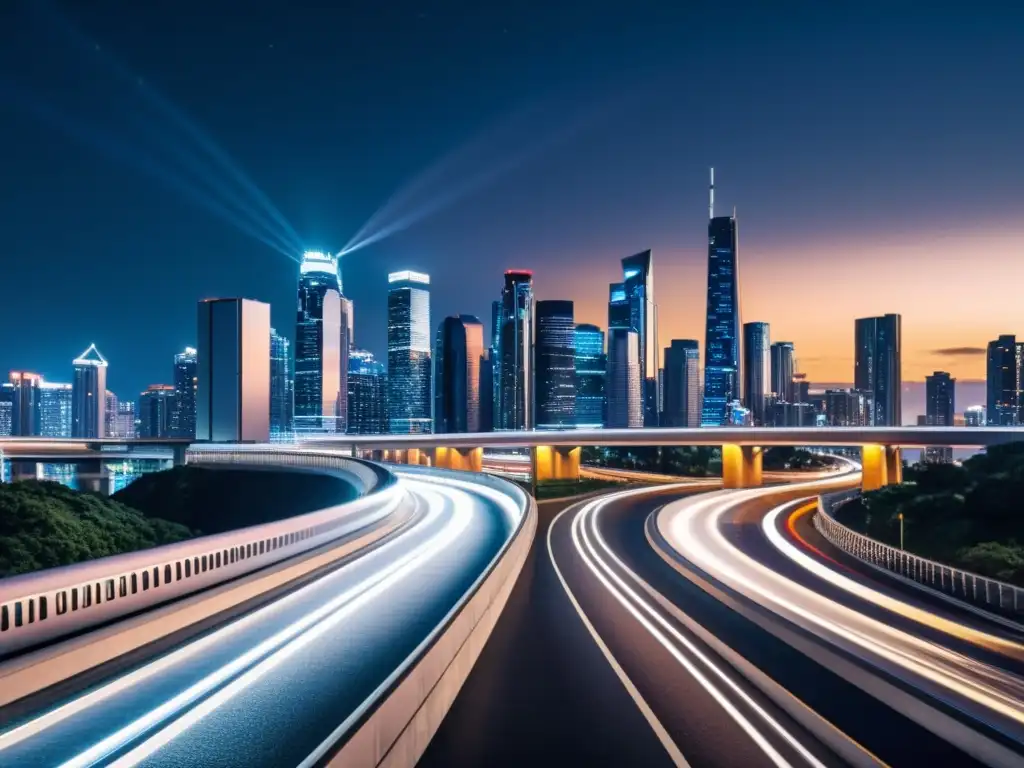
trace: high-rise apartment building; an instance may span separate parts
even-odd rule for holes
[[[854,389],[826,389],[824,393],[824,405],[826,426],[843,427],[866,426],[868,417],[868,401],[864,394]]]
[[[744,359],[742,367],[743,377],[743,404],[750,412],[752,421],[755,426],[762,426],[769,423],[768,407],[771,400],[771,376],[770,331],[769,324],[765,322],[750,322],[743,325],[743,347]]]
[[[569,429],[576,427],[575,327],[573,302],[562,300],[544,300],[536,302],[536,338],[534,347],[536,398],[536,429]]]
[[[388,433],[387,400],[387,374],[384,364],[376,360],[371,352],[355,349],[350,353],[348,384],[349,433],[379,435]]]
[[[226,442],[267,442],[269,438],[270,386],[270,304],[247,299],[209,299],[198,303],[197,439],[201,441]]]
[[[40,421],[40,436],[58,438],[70,438],[72,434],[72,385],[68,383],[44,382],[40,383],[40,399],[39,403]]]
[[[136,419],[136,405],[134,401],[119,401],[117,408],[117,412],[114,423],[114,430],[110,436],[115,438],[124,439],[134,439],[138,437],[138,427]]]
[[[988,424],[995,426],[1015,426],[1022,423],[1022,401],[1021,394],[1024,387],[1024,371],[1022,371],[1022,354],[1024,343],[1017,342],[1015,335],[1001,335],[996,340],[989,342],[987,353],[987,373],[986,380],[987,400],[986,407]]]
[[[174,389],[173,408],[170,418],[170,435],[175,438],[194,439],[196,431],[196,402],[197,370],[197,350],[192,347],[186,347],[183,351],[174,355],[173,385]]]
[[[630,328],[611,328],[608,335],[608,354],[605,390],[607,398],[607,410],[606,427],[611,428],[635,428],[643,426],[643,410],[641,396],[639,357],[639,335]]]
[[[771,395],[774,400],[794,403],[797,399],[794,392],[793,379],[795,371],[795,356],[793,343],[786,341],[772,343],[770,349],[771,389]]]
[[[0,437],[8,437],[13,436],[14,389],[12,385],[8,382],[3,382],[0,386]]]
[[[976,405],[965,408],[964,415],[965,426],[970,427],[978,427],[985,426],[986,422],[986,414],[984,406]]]
[[[434,388],[435,396],[434,419],[434,431],[438,433],[461,433],[481,431],[481,403],[484,392],[481,386],[481,368],[484,355],[484,335],[482,323],[475,316],[462,315],[445,318],[438,326],[434,356]]]
[[[603,427],[605,415],[605,381],[607,360],[604,351],[604,332],[596,326],[588,324],[579,324],[575,326],[574,337],[575,350],[574,363],[576,382],[575,415],[577,429],[594,429]]]
[[[293,381],[291,373],[290,343],[288,338],[277,333],[275,329],[270,328],[270,436],[272,441],[289,440],[293,433]]]
[[[532,272],[523,270],[509,270],[505,272],[501,303],[498,376],[500,380],[499,387],[499,407],[495,415],[495,428],[501,430],[521,430],[530,429],[534,426],[533,363],[533,349],[535,314]]]
[[[172,434],[172,425],[176,408],[177,386],[168,384],[148,385],[146,390],[140,393],[136,413],[138,420],[138,434],[140,438],[163,438],[177,436]],[[117,416],[119,409],[115,413],[112,428],[116,430]]]
[[[389,432],[393,434],[419,434],[432,432],[431,374],[431,345],[429,275],[417,272],[402,271],[389,274],[388,311],[388,406]]]
[[[493,300],[491,306],[490,366],[491,388],[490,421],[490,431],[499,428],[499,416],[501,409],[500,350],[500,340],[502,324],[502,300]]]
[[[42,377],[36,373],[18,372],[11,372],[9,378],[13,394],[12,427],[12,435],[17,436],[28,437],[40,435],[40,406]]]
[[[694,428],[701,426],[700,381],[699,369],[700,361],[698,340],[672,340],[664,352],[664,401],[663,426]]]
[[[888,314],[883,316],[857,319],[855,325],[855,355],[854,388],[864,393],[869,399],[869,426],[900,426],[902,422],[901,339],[901,316],[897,314]]]
[[[622,286],[629,309],[629,326],[638,334],[641,393],[644,426],[658,426],[659,419],[658,362],[657,306],[655,302],[652,251],[647,250],[622,259],[623,280]]]
[[[711,176],[708,236],[708,274],[702,426],[724,426],[730,422],[730,403],[741,398],[740,353],[741,336],[739,295],[738,232],[736,215],[714,217],[714,176],[712,168]]]
[[[119,407],[119,399],[116,394],[108,389],[105,394],[105,420],[104,435],[107,437],[114,437],[116,430],[116,424]]]
[[[95,344],[91,344],[88,349],[73,361],[72,406],[72,437],[92,439],[105,437],[106,428],[106,385],[108,364],[96,348]]]
[[[294,408],[294,429],[303,432],[344,432],[344,414],[347,409],[347,336],[348,320],[345,316],[338,260],[329,254],[311,251],[304,254],[300,267],[295,345]]]
[[[955,423],[955,380],[946,372],[937,371],[925,378],[926,386],[926,426],[954,427]],[[926,461],[942,463],[951,463],[953,457],[952,446],[930,446],[925,449],[924,456]]]

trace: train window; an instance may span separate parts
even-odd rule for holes
[[[171,583],[172,579],[172,568],[170,564],[166,564],[164,570],[164,583],[167,584]]]
[[[20,601],[14,604],[14,627],[21,627],[23,623],[22,605]]]
[[[201,560],[202,572],[206,573],[207,569],[207,555],[202,555]]]
[[[182,566],[182,562],[178,561],[176,564],[176,578],[179,582],[183,577]]]
[[[46,596],[41,596],[39,599],[39,618],[41,622],[47,619],[48,611],[48,600]]]
[[[159,567],[154,567],[152,576],[153,578],[153,587],[155,588],[160,586],[160,571]]]
[[[3,605],[0,609],[0,631],[8,631],[10,623],[9,610],[7,605]]]
[[[221,552],[217,552],[215,555],[215,568],[220,568],[221,566]]]
[[[113,579],[108,579],[106,582],[106,599],[109,601],[115,599],[115,584]]]
[[[191,560],[186,559],[184,564],[185,568],[185,578],[191,577]]]
[[[79,597],[77,588],[73,588],[70,590],[71,596],[71,610],[74,611],[78,610]]]
[[[27,601],[28,605],[28,623],[35,623],[35,603],[34,599],[30,599]]]
[[[264,541],[260,541],[259,543],[258,541],[258,552],[260,555],[264,554]]]
[[[236,553],[237,551],[235,547],[232,547],[229,551],[229,560],[232,564],[236,562]]]
[[[102,590],[101,585],[98,581],[95,585],[95,602],[98,606],[102,601],[101,599],[102,595]]]
[[[62,590],[56,594],[56,609],[58,615],[62,615],[67,612],[67,592]]]
[[[92,601],[92,590],[91,585],[87,585],[82,588],[82,607],[85,608],[91,607]]]
[[[200,561],[199,557],[193,557],[193,571],[197,576],[200,572]]]
[[[149,589],[150,585],[149,570],[142,571],[142,588],[144,592]]]
[[[126,597],[128,593],[127,582],[127,577],[122,575],[119,579],[119,593],[121,597]]]
[[[131,593],[135,595],[138,591],[138,577],[137,573],[132,573],[130,577],[131,581]]]
[[[245,557],[248,558],[252,556],[252,545],[250,544],[245,545],[246,553]]]

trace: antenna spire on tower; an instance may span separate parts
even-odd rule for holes
[[[714,168],[711,166],[710,171],[709,203],[709,219],[714,219]]]

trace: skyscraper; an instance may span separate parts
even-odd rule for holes
[[[80,356],[73,361],[72,418],[72,437],[93,439],[105,437],[106,420],[105,416],[106,406],[106,381],[108,364],[96,348],[95,344],[91,344]]]
[[[9,382],[3,382],[0,386],[0,437],[9,437],[13,435],[14,388]],[[2,471],[2,462],[0,462],[0,471]]]
[[[490,372],[491,380],[491,395],[490,430],[500,428],[499,419],[501,408],[500,352],[500,342],[502,323],[502,300],[494,300],[491,304]]]
[[[604,425],[606,358],[604,351],[604,332],[596,326],[588,324],[577,324],[575,328],[575,355],[574,362],[576,382],[575,415],[577,429],[593,429],[600,428]]]
[[[988,424],[995,426],[1015,426],[1021,424],[1021,392],[1024,381],[1022,374],[1022,352],[1024,344],[1017,342],[1015,335],[1001,335],[996,340],[989,342],[987,354],[987,374],[986,378],[987,400],[986,406]]]
[[[659,417],[658,403],[659,399],[657,373],[658,369],[657,306],[655,302],[652,251],[647,250],[622,259],[623,279],[623,288],[629,307],[629,325],[638,335],[641,390],[644,426],[657,426]]]
[[[484,335],[482,323],[475,316],[461,315],[444,318],[438,327],[434,358],[435,372],[434,386],[435,394],[434,431],[438,433],[456,433],[477,432],[481,430],[481,402],[485,394],[481,387],[481,367],[484,354]]]
[[[664,353],[664,411],[663,426],[693,428],[701,426],[700,386],[699,373],[699,343],[695,340],[672,340]]]
[[[134,401],[119,401],[115,422],[115,428],[113,433],[109,436],[122,439],[133,439],[138,437],[138,431],[136,423],[136,410]]]
[[[431,348],[429,276],[418,272],[402,271],[389,274],[388,313],[388,402],[389,432],[395,434],[415,434],[432,432],[431,403]]]
[[[842,427],[865,426],[868,418],[868,401],[864,394],[854,389],[826,389],[824,393],[826,422],[827,426]]]
[[[23,372],[11,372],[9,377],[13,395],[12,424],[12,435],[27,437],[40,435],[40,406],[42,377],[38,374]]]
[[[980,427],[986,425],[986,420],[985,407],[978,405],[967,407],[964,412],[965,425],[968,427]]]
[[[271,440],[278,441],[289,439],[293,431],[293,397],[289,340],[270,328],[270,432]]]
[[[40,382],[40,435],[44,437],[63,438],[70,438],[72,434],[72,385],[68,383],[44,382]]]
[[[950,427],[954,426],[955,408],[955,380],[946,372],[936,371],[930,376],[926,376],[926,425],[931,426],[941,426]],[[930,446],[925,449],[924,456],[926,461],[945,463],[952,463],[952,447],[946,446]]]
[[[750,322],[743,325],[743,345],[744,359],[742,367],[744,383],[743,388],[744,395],[743,404],[750,412],[753,424],[757,426],[764,426],[770,421],[768,409],[771,398],[771,376],[770,331],[769,324],[765,322]]]
[[[607,410],[606,427],[611,428],[634,428],[643,426],[643,411],[641,396],[639,356],[639,335],[630,328],[611,328],[608,337],[608,355],[606,381]]]
[[[196,430],[197,349],[186,346],[183,351],[174,355],[174,372],[173,385],[174,389],[173,408],[171,415],[170,435],[177,438],[194,439]]]
[[[573,302],[564,300],[545,300],[536,302],[536,337],[534,351],[536,375],[536,429],[568,429],[576,427],[575,323]]]
[[[105,394],[105,420],[104,435],[107,437],[113,437],[116,432],[116,424],[119,407],[119,399],[116,394],[108,389]]]
[[[349,434],[370,434],[377,435],[386,434],[388,430],[387,405],[387,376],[384,364],[376,360],[371,352],[355,349],[350,353],[348,385]]]
[[[534,424],[533,404],[533,365],[532,352],[535,316],[532,272],[520,270],[507,270],[504,276],[504,285],[502,294],[499,367],[498,374],[500,378],[499,407],[495,428],[502,430],[523,430],[532,428]]]
[[[173,385],[158,384],[148,386],[146,390],[140,393],[136,412],[139,420],[139,438],[164,438],[172,436],[172,423],[176,408],[177,387]],[[117,425],[116,414],[112,424]]]
[[[226,442],[267,442],[269,438],[270,389],[270,305],[247,299],[210,299],[198,303],[197,439],[201,441]]]
[[[736,215],[714,217],[714,176],[712,168],[711,175],[708,236],[708,271],[703,404],[701,426],[723,426],[730,422],[730,403],[741,397],[740,358],[740,316],[738,260],[738,235]]]
[[[864,393],[869,399],[869,426],[900,426],[902,422],[901,339],[901,316],[897,314],[888,314],[883,316],[857,319],[855,325],[855,357],[854,388]]]
[[[296,431],[333,432],[344,430],[343,414],[347,407],[342,405],[342,400],[347,400],[347,386],[343,380],[347,375],[347,368],[343,370],[347,322],[343,312],[340,275],[337,258],[328,254],[310,251],[304,254],[300,269],[295,343],[294,424]]]
[[[796,402],[793,381],[795,370],[794,346],[792,342],[786,341],[771,343],[770,351],[771,365],[771,395],[776,400],[786,402]]]

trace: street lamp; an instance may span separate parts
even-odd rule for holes
[[[900,549],[904,551],[904,516],[901,511],[898,515],[900,526]]]

